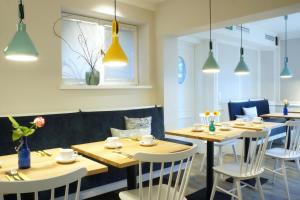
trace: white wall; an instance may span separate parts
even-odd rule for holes
[[[194,72],[195,68],[195,45],[191,43],[177,39],[176,44],[178,45],[172,47],[172,52],[169,51],[164,53],[168,54],[168,53],[172,54],[173,51],[177,51],[176,63],[172,61],[170,56],[168,61],[172,62],[172,65],[167,65],[171,67],[165,68],[164,76],[164,80],[165,102],[164,101],[165,109],[165,125],[166,129],[175,129],[190,126],[195,122],[195,104],[194,100],[195,84],[194,78],[195,74]],[[178,56],[180,56],[184,59],[186,67],[186,76],[185,81],[181,84],[177,83],[178,63]]]
[[[25,22],[27,25],[27,29],[38,50],[40,55],[38,61],[33,63],[24,63],[12,62],[5,59],[3,54],[0,55],[0,87],[1,95],[0,114],[21,113],[52,112],[85,109],[95,109],[136,106],[152,105],[156,103],[156,89],[109,90],[60,90],[61,78],[61,42],[58,38],[54,36],[52,29],[53,24],[60,16],[62,10],[75,13],[102,18],[111,19],[112,15],[102,14],[108,11],[112,14],[113,1],[109,0],[53,0],[49,1],[33,0],[25,0]],[[119,19],[124,22],[133,23],[139,25],[140,31],[143,35],[138,44],[144,45],[145,48],[141,48],[140,69],[140,80],[142,84],[151,84],[155,86],[155,68],[153,67],[155,62],[154,51],[154,12],[125,4],[118,3],[118,7]],[[1,26],[0,39],[0,50],[4,49],[16,31],[18,1],[6,0],[0,0],[0,22]]]
[[[300,84],[300,58],[299,54],[300,50],[300,38],[296,39],[289,39],[288,42],[288,56],[289,60],[288,65],[292,71],[293,73],[293,78],[289,79],[280,79],[280,100],[287,99],[291,102],[295,103],[300,104],[300,92],[299,88]],[[281,71],[283,66],[284,52],[284,41],[281,41],[281,58],[280,69]]]

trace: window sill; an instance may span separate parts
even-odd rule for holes
[[[99,85],[95,86],[83,85],[61,85],[60,89],[63,90],[102,90],[119,89],[152,89],[152,85]]]

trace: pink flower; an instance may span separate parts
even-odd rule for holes
[[[40,116],[41,117],[36,117],[33,122],[36,126],[36,127],[40,128],[44,126],[45,124],[45,119],[44,118]]]

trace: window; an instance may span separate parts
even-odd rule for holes
[[[120,43],[128,58],[128,65],[125,67],[111,67],[103,66],[102,61],[103,55],[101,55],[101,48],[105,53],[111,44],[111,22],[104,20],[85,17],[63,13],[63,18],[61,24],[61,37],[63,38],[62,45],[62,80],[64,85],[85,85],[85,74],[91,69],[86,59],[81,55],[88,55],[90,62],[95,63],[95,67],[100,73],[100,85],[136,85],[138,80],[137,75],[137,27],[133,25],[130,25],[119,23],[119,37]]]

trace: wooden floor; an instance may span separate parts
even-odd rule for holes
[[[266,200],[283,200],[287,199],[285,189],[284,183],[282,178],[278,176],[274,185],[270,182],[272,177],[270,173],[266,172],[262,176],[269,179],[269,181],[263,185],[263,188]],[[200,165],[202,161],[202,155],[197,154],[194,162],[190,179],[189,185],[187,189],[187,194],[190,194],[204,187],[205,187],[205,182],[206,178],[205,176],[205,172],[199,173]],[[289,188],[290,190],[291,200],[300,200],[300,176],[297,170],[295,163],[290,162],[288,165],[291,168],[286,172],[288,172]],[[242,191],[244,200],[254,200],[259,199],[258,193],[254,190],[249,188],[244,188]],[[98,197],[91,198],[90,200],[118,200],[118,193],[109,193],[111,194],[102,195]],[[233,161],[233,156],[227,154],[224,158],[224,162],[229,162]],[[272,168],[274,162],[270,159],[266,159],[266,166]],[[227,188],[231,188],[232,184],[224,181],[222,183],[223,187]]]

